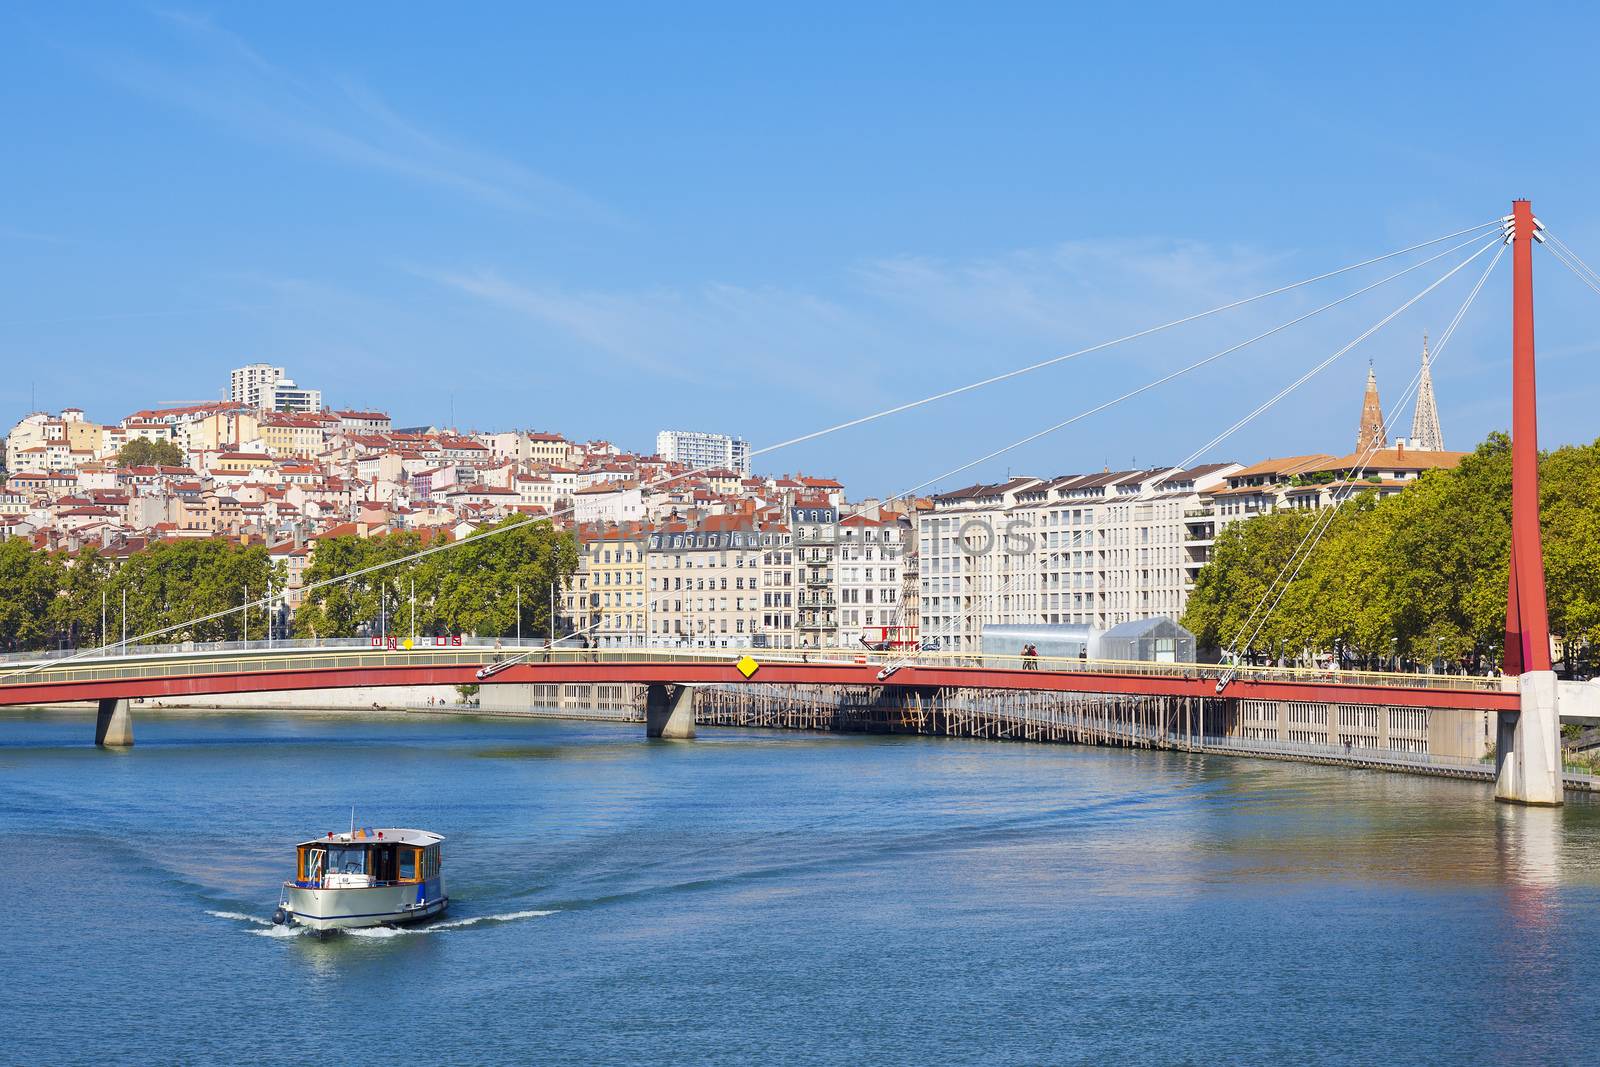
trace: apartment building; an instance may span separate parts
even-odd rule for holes
[[[932,510],[918,515],[921,637],[946,649],[978,651],[984,624],[1079,624],[1101,629],[1152,616],[1176,617],[1182,613],[1196,570],[1192,525],[1196,513],[1209,512],[1211,496],[1240,465],[1226,462],[1176,471],[1167,467],[1052,478],[1016,478],[1004,483],[974,486],[934,497]]]
[[[761,576],[762,624],[755,643],[760,646],[779,648],[793,648],[796,642],[796,612],[798,603],[797,576],[795,561],[796,549],[790,536],[790,526],[781,520],[781,512],[773,511],[764,517],[759,533],[761,548]]]
[[[597,647],[624,647],[644,644],[650,608],[646,594],[646,562],[649,531],[641,522],[582,524],[575,529],[579,552],[578,567],[561,598],[572,633],[584,635]]]
[[[254,409],[304,413],[316,412],[322,409],[321,391],[302,387],[288,376],[284,367],[261,363],[255,363],[234,369],[230,374],[230,393],[232,402]]]
[[[392,430],[392,420],[388,414],[375,411],[339,410],[331,413],[338,421],[338,427],[347,432],[370,434],[389,434]]]
[[[795,495],[789,510],[789,521],[795,561],[797,597],[796,647],[815,648],[836,646],[838,636],[838,605],[835,586],[838,509],[826,496],[802,494]]]
[[[596,484],[577,490],[573,497],[575,519],[578,523],[639,521],[645,517],[644,491],[636,479],[620,479]]]
[[[58,415],[39,412],[30,414],[15,424],[7,436],[5,462],[7,471],[36,470],[71,470],[101,455],[104,427],[86,420],[81,408],[66,408]]]
[[[656,451],[667,462],[680,464],[689,469],[725,468],[733,470],[741,477],[748,477],[751,472],[750,448],[747,441],[727,435],[694,431],[663,430],[657,433]]]
[[[770,631],[762,619],[772,613],[763,607],[763,560],[773,543],[760,521],[749,513],[666,519],[651,531],[647,556],[650,645],[657,647],[725,648],[769,647],[783,633]]]
[[[848,516],[837,523],[836,556],[837,641],[846,648],[866,644],[906,645],[915,641],[915,623],[907,624],[903,610],[903,573],[909,557],[914,555],[914,539],[910,520],[896,513],[883,513],[880,518],[864,514]]]
[[[319,454],[326,446],[330,430],[338,427],[339,423],[335,417],[315,414],[301,415],[270,414],[259,418],[257,429],[259,439],[267,452],[275,458],[310,458]]]
[[[1237,521],[1281,510],[1315,510],[1335,506],[1357,493],[1372,492],[1381,498],[1401,492],[1426,471],[1455,468],[1468,453],[1439,450],[1416,450],[1399,441],[1393,448],[1364,450],[1344,456],[1321,454],[1268,459],[1230,474],[1225,486],[1215,491],[1213,515],[1216,534]]]

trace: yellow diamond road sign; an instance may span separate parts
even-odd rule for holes
[[[745,655],[737,661],[736,666],[743,676],[748,679],[754,675],[761,665],[752,657]]]

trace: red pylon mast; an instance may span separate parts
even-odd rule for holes
[[[1511,675],[1551,669],[1546,593],[1539,511],[1537,417],[1532,279],[1532,247],[1536,225],[1529,200],[1514,200],[1511,227],[1513,256],[1512,534],[1504,660],[1504,673]]]

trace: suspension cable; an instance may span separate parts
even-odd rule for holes
[[[1333,507],[1319,511],[1309,529],[1243,625],[1228,650],[1239,655],[1246,653],[1295,578],[1339,510],[1352,493],[1348,492],[1337,498]],[[1437,344],[1433,354],[1436,361],[1448,344],[1457,326],[1483,286],[1504,251],[1503,245],[1459,309]],[[1291,565],[1294,569],[1241,651],[1236,649],[1239,638],[1254,619],[1267,598],[1271,597]],[[1368,445],[1354,474],[1356,478],[1363,477],[1371,458],[1382,445],[1376,442]],[[1420,381],[1421,371],[1419,367],[1401,398],[1399,407],[1403,408]]]
[[[1224,357],[1285,330],[1476,242],[1479,238],[1473,238],[1352,292],[1232,346],[1221,350],[1064,420],[1017,440],[942,475],[940,479],[957,474],[1033,442],[1169,382]],[[1193,453],[1179,465],[1168,470],[1164,477],[1185,469],[1198,456],[1216,445],[1265,410],[1265,405],[1238,422]],[[923,488],[932,481],[916,488]]]
[[[997,383],[1227,311],[1468,234],[1478,235],[1487,228],[1499,229],[1502,222],[1498,219],[1490,223],[1459,230],[1453,233],[1276,288],[1097,344],[924,397],[839,423],[771,445],[751,453],[752,457],[812,440],[842,430],[854,427]]]
[[[1183,368],[1061,422],[1023,438],[960,467],[951,473],[958,473],[1038,439],[1191,371],[1259,340],[1270,336],[1410,271],[1476,242],[1477,238],[1473,238],[1447,251],[1347,295],[1232,347],[1206,357]],[[1150,482],[1152,486],[1176,472],[1185,469],[1197,457],[1217,444],[1284,398],[1315,375],[1348,352],[1460,270],[1500,242],[1499,236],[1485,243],[1470,256],[1371,328],[1285,388],[1273,397],[1194,452],[1182,462]],[[1439,346],[1441,351],[1488,275],[1504,249],[1504,245],[1479,280],[1468,299],[1442,336]],[[980,599],[975,615],[992,599],[1008,591],[1017,577],[1013,571],[1001,585]],[[914,654],[893,665],[889,669],[897,669],[914,658]],[[1131,503],[1145,496],[1143,491],[1127,501]],[[1408,389],[1401,401],[1402,407],[1412,391]],[[1362,471],[1364,473],[1367,457],[1363,457]]]
[[[1551,254],[1577,277],[1579,281],[1600,295],[1600,276],[1591,268],[1558,237],[1545,228],[1539,231],[1552,242],[1545,246]]]
[[[1577,253],[1558,236],[1543,225],[1542,221],[1537,220],[1539,224],[1539,233],[1551,240],[1579,264],[1590,277],[1600,283],[1600,274],[1589,267]]]
[[[1254,642],[1324,536],[1344,503],[1355,495],[1355,487],[1347,485],[1343,493],[1336,496],[1332,507],[1320,511],[1294,551],[1240,628],[1228,650],[1235,660],[1248,654]],[[1506,247],[1503,243],[1446,328],[1432,354],[1432,363],[1437,363],[1457,328],[1503,255]],[[1358,466],[1347,482],[1361,479],[1381,446],[1380,442],[1369,444]],[[1403,408],[1419,385],[1422,373],[1419,366],[1401,397],[1398,408]],[[1239,639],[1259,614],[1260,620],[1240,648]],[[1286,581],[1281,581],[1292,564],[1293,568]],[[1262,608],[1270,596],[1271,603],[1262,614]],[[1224,676],[1223,684],[1232,677]]]
[[[1475,235],[1463,244],[1471,244],[1483,230],[1501,227],[1501,219],[1470,227],[1288,284],[1085,348],[853,419],[766,446],[750,453],[751,458],[767,454],[1003,381],[1243,306],[1469,234]],[[446,541],[391,560],[380,562],[303,586],[300,590],[301,597],[316,590],[417,561],[443,551],[499,535],[535,522],[569,517],[576,511],[574,506],[541,518],[530,517],[522,522],[508,523],[474,533],[458,541]],[[233,606],[140,634],[98,648],[88,649],[54,662],[61,663],[104,654],[110,649],[120,649],[256,608],[270,606],[271,598],[261,599]],[[666,476],[641,485],[641,489],[663,487],[716,469],[713,463],[681,473]],[[40,669],[37,665],[10,672],[0,677],[10,677]],[[1420,266],[1450,253],[1446,251],[1415,265]],[[975,463],[958,468],[954,473],[966,470]],[[1314,312],[1293,321],[1301,321]],[[925,482],[918,489],[933,483]]]

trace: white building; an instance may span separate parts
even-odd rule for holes
[[[984,624],[1079,624],[1101,629],[1144,618],[1181,616],[1197,569],[1190,525],[1196,512],[1209,511],[1211,494],[1240,466],[1230,463],[1205,465],[1176,473],[1167,468],[1066,476],[1053,479],[1018,478],[996,485],[979,485],[934,497],[934,509],[918,516],[921,636],[947,650],[978,651]]]
[[[899,514],[886,513],[879,517],[853,515],[840,520],[837,526],[836,572],[838,644],[850,648],[864,641],[875,645],[885,641],[900,643],[901,629],[915,625],[903,614],[902,585],[913,536],[910,521]]]
[[[322,407],[321,390],[303,388],[287,376],[285,368],[258,362],[235,369],[230,374],[231,399],[235,403],[259,409],[289,412],[309,413],[320,411]]]
[[[581,524],[606,523],[618,524],[635,522],[646,517],[643,489],[636,480],[618,480],[593,485],[577,491],[574,495],[573,521]]]
[[[741,476],[748,477],[751,471],[750,447],[747,441],[725,435],[690,431],[661,430],[657,435],[656,450],[661,457],[669,462],[683,463],[692,469],[725,468],[738,472]]]
[[[838,646],[838,631],[836,564],[838,509],[824,496],[796,495],[788,514],[795,565],[797,647],[817,648]]]

